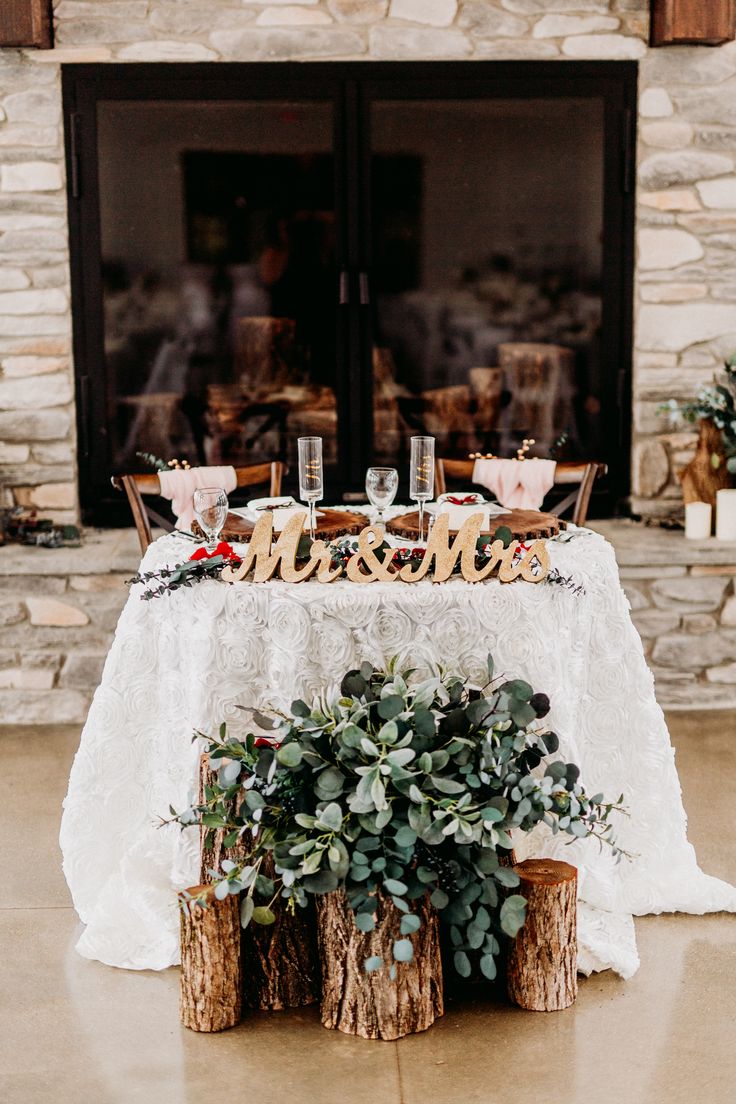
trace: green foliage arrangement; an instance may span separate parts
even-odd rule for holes
[[[688,422],[695,422],[701,419],[710,419],[721,432],[727,470],[732,474],[736,474],[736,353],[732,353],[725,362],[724,370],[720,377],[716,377],[712,386],[703,388],[692,402],[681,405],[674,399],[660,409],[676,417],[682,416]],[[722,462],[722,457],[713,455],[712,462],[715,468]]]
[[[438,675],[412,684],[410,671],[379,672],[367,663],[343,677],[340,697],[333,702],[293,702],[290,715],[280,717],[272,742],[251,735],[243,742],[228,737],[225,726],[207,743],[217,782],[207,789],[205,802],[173,816],[183,825],[200,824],[225,831],[227,847],[250,838],[250,853],[246,862],[224,861],[215,895],[242,894],[242,924],[274,922],[276,908],[305,906],[310,894],[323,894],[344,887],[359,930],[372,931],[377,893],[387,894],[402,915],[388,961],[376,956],[365,962],[367,972],[386,967],[395,976],[395,963],[413,958],[411,936],[421,925],[411,905],[427,893],[449,931],[457,973],[467,978],[476,964],[487,978],[494,979],[503,935],[514,936],[525,922],[525,899],[514,892],[519,876],[501,860],[512,849],[512,834],[529,832],[541,822],[574,838],[594,836],[618,855],[609,818],[622,804],[585,794],[576,765],[548,759],[559,747],[558,737],[539,723],[549,710],[549,699],[521,679],[494,679],[492,657],[488,657],[488,683],[479,691],[459,677]],[[275,861],[275,878],[264,878],[260,867],[269,851]],[[258,725],[268,725],[268,718],[255,714]]]

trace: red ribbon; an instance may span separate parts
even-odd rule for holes
[[[480,503],[479,495],[475,494],[470,494],[462,497],[458,496],[448,496],[443,500],[457,506],[466,506],[478,504]]]
[[[233,548],[229,543],[223,541],[218,543],[214,551],[210,552],[203,546],[199,548],[191,555],[189,559],[195,561],[221,556],[227,560],[240,562],[240,558]]]

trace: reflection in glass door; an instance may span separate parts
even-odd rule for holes
[[[121,524],[127,516],[109,484],[110,474],[142,469],[139,452],[203,463],[288,462],[287,492],[295,492],[297,436],[323,437],[327,493],[333,500],[364,490],[366,467],[376,463],[407,472],[409,436],[435,435],[438,454],[462,456],[474,451],[511,455],[524,437],[535,436],[542,455],[564,436],[563,455],[605,460],[624,494],[628,481],[636,66],[627,62],[471,62],[128,65],[113,63],[66,66],[63,73],[81,492],[86,521]]]
[[[140,101],[116,100],[98,104],[98,140],[107,416],[111,463],[116,472],[141,469],[141,451],[166,459],[186,457],[192,464],[241,464],[281,458],[296,472],[296,439],[302,435],[321,435],[327,467],[337,463],[335,198],[332,103]]]
[[[404,466],[411,434],[434,435],[439,456],[462,457],[477,451],[512,457],[524,438],[535,437],[537,454],[604,456],[601,428],[600,330],[603,211],[603,101],[599,99],[375,100],[369,113],[371,134],[374,454],[377,462]]]

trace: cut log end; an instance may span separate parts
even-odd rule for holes
[[[521,1008],[537,1011],[552,1011],[564,1009],[573,1004],[577,995],[577,948],[576,925],[577,869],[567,863],[546,859],[529,859],[513,867],[521,879],[518,891],[527,900],[527,918],[524,926],[513,941],[509,953],[507,975],[508,993],[511,1000]]]
[[[204,907],[179,894],[180,914],[181,977],[180,982],[180,1018],[183,1025],[195,1031],[218,1032],[240,1023],[242,999],[241,934],[238,897],[232,894],[220,902],[210,886],[195,886],[185,892],[192,898],[204,892]]]

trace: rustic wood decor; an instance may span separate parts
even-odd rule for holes
[[[0,7],[0,47],[32,47],[49,50],[53,45],[53,21],[51,0],[2,0]]]
[[[509,954],[507,972],[508,995],[515,1004],[527,1010],[552,1011],[564,1009],[573,1004],[577,995],[577,947],[576,924],[577,868],[566,863],[548,859],[528,859],[513,867],[521,879],[517,892],[527,899],[527,917],[524,925],[512,943]]]
[[[566,524],[553,514],[530,510],[518,509],[489,518],[490,527],[483,526],[479,532],[491,534],[502,527],[507,527],[515,539],[522,541],[555,537]],[[413,541],[419,540],[419,518],[418,511],[412,511],[387,521],[386,527],[389,532]]]
[[[185,891],[192,897],[202,894],[205,907],[179,893],[181,964],[180,989],[180,1018],[183,1025],[195,1031],[214,1032],[224,1030],[240,1022],[242,1001],[241,940],[240,909],[238,895],[228,895],[223,901],[217,900],[213,887],[197,886]]]
[[[364,514],[328,509],[318,511],[316,530],[316,536],[321,539],[334,540],[343,536],[357,535],[366,524],[366,518]],[[255,528],[255,523],[235,514],[229,513],[219,539],[230,541],[249,541]]]
[[[416,906],[421,918],[421,928],[411,938],[415,953],[411,962],[395,962],[396,976],[392,981],[388,976],[392,947],[402,915],[390,899],[380,891],[376,898],[376,927],[367,934],[359,930],[343,889],[318,897],[318,944],[322,970],[321,1020],[324,1026],[369,1039],[393,1040],[428,1029],[444,1011],[443,982],[437,914],[426,896]],[[375,956],[383,958],[386,966],[369,973],[365,971],[365,961]]]
[[[243,930],[241,946],[243,987],[242,1002],[244,1007],[265,1010],[278,1010],[312,1004],[317,1000],[318,990],[316,949],[314,945],[314,909],[297,908],[293,915],[285,907],[277,910],[274,924],[267,926],[251,923]],[[223,858],[239,864],[246,862],[253,843],[248,832],[235,846],[225,847],[223,841],[228,830],[208,828],[200,824],[200,883],[210,885],[214,880],[211,871],[220,871]],[[207,753],[200,756],[199,789],[198,804],[205,802],[205,788],[215,781]],[[275,876],[273,858],[269,853],[261,868],[261,874],[270,878]],[[239,790],[239,796],[244,796],[244,790]]]
[[[209,870],[220,871],[223,858],[239,863],[247,858],[251,840],[246,839],[231,847],[224,847],[224,837],[228,831],[224,829],[214,829],[200,824],[200,884],[212,884],[213,877]],[[216,780],[209,764],[209,756],[205,753],[200,756],[198,804],[204,804],[206,800],[205,788],[211,785]],[[240,794],[244,796],[241,789]]]
[[[683,487],[683,499],[685,503],[700,501],[708,503],[712,506],[715,514],[717,491],[731,486],[731,478],[727,469],[721,432],[710,419],[700,419],[699,424],[699,436],[695,455],[688,465],[679,472],[678,477]],[[718,463],[713,463],[715,456]]]
[[[319,993],[319,974],[315,938],[315,916],[313,902],[309,903],[306,908],[296,907],[292,914],[283,902],[275,911],[276,918],[273,924],[263,925],[251,922],[242,933],[243,1006],[264,1011],[275,1011],[316,1003]],[[265,877],[276,878],[273,860],[269,855],[260,869]]]
[[[733,0],[652,0],[650,42],[652,46],[687,44],[717,45],[733,39],[736,35],[736,10]]]
[[[506,549],[501,540],[492,540],[490,559],[480,568],[475,567],[477,542],[480,535],[483,515],[479,513],[470,516],[451,541],[447,515],[439,515],[431,531],[424,556],[416,565],[407,564],[399,569],[376,554],[384,539],[383,526],[367,526],[359,533],[356,553],[347,561],[346,574],[351,581],[360,583],[405,581],[413,582],[428,578],[435,582],[447,582],[459,564],[462,577],[469,582],[482,582],[495,571],[502,583],[520,578],[533,584],[542,581],[549,573],[549,558],[544,540],[537,540],[516,560],[518,541],[513,540]],[[276,577],[287,582],[301,582],[315,576],[318,582],[331,582],[343,573],[343,565],[332,566],[332,552],[322,539],[312,542],[309,560],[301,567],[296,566],[298,546],[303,532],[303,517],[292,516],[273,544],[272,515],[267,511],[255,524],[249,545],[239,566],[227,566],[220,572],[224,582],[239,582],[252,572],[252,582],[266,582]]]

